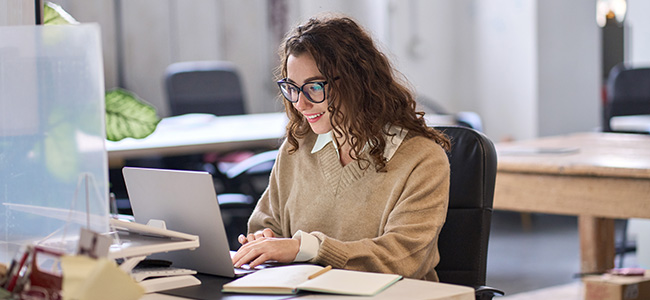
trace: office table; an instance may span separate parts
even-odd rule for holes
[[[109,166],[118,167],[122,165],[125,159],[129,159],[158,156],[184,155],[211,152],[225,152],[234,150],[256,148],[278,148],[285,133],[285,127],[287,123],[287,116],[283,113],[252,114],[229,116],[216,116],[208,114],[190,114],[166,118],[161,121],[154,132],[144,139],[136,139],[128,138],[118,142],[105,141],[108,154]]]
[[[202,281],[201,285],[160,292],[161,295],[154,294],[145,296],[144,300],[166,300],[168,295],[194,299],[215,300],[219,299],[240,300],[293,299],[382,299],[390,300],[399,299],[422,300],[475,300],[474,289],[470,287],[411,279],[402,279],[382,292],[372,297],[358,296],[346,296],[326,294],[301,293],[297,295],[260,295],[221,293],[221,289],[224,284],[232,280],[228,278],[203,274],[198,274],[197,277]]]
[[[123,166],[126,159],[196,154],[210,152],[225,152],[242,149],[261,148],[275,149],[279,147],[286,131],[287,118],[284,112],[277,113],[251,114],[218,117],[210,114],[190,114],[171,117],[162,119],[153,133],[144,139],[136,139],[128,138],[118,142],[106,141],[105,145],[108,153],[109,166],[113,168]],[[428,125],[446,125],[455,124],[455,118],[450,115],[439,115],[431,114],[426,117]]]
[[[523,141],[496,144],[498,159],[497,174],[494,201],[494,209],[528,212],[573,215],[578,216],[581,259],[581,272],[598,272],[614,267],[615,248],[614,237],[614,218],[650,218],[650,135],[592,132],[549,137]]]

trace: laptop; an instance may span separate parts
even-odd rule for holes
[[[159,253],[149,256],[149,258],[166,260],[171,261],[173,267],[193,269],[198,272],[227,277],[234,277],[250,271],[237,269],[237,273],[231,261],[230,251],[211,175],[207,172],[144,168],[124,167],[123,174],[134,217],[137,223],[145,224],[152,219],[163,220],[166,224],[167,229],[199,236],[200,246],[193,250],[182,250]]]

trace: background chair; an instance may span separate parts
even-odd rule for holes
[[[623,64],[619,64],[610,71],[607,83],[606,91],[607,97],[603,109],[602,127],[604,132],[623,132],[613,130],[610,125],[610,122],[613,117],[620,116],[643,115],[650,114],[650,68],[635,68]],[[639,132],[636,131],[632,133],[644,133],[648,135],[649,131]]]
[[[490,231],[497,162],[496,152],[493,143],[483,134],[470,128],[458,126],[434,126],[445,134],[451,139],[452,146],[448,154],[450,165],[450,183],[449,206],[446,220],[439,237],[438,245],[441,259],[436,269],[441,282],[457,284],[474,287],[476,291],[476,300],[492,299],[493,295],[503,295],[503,292],[486,286],[486,272],[488,244]]]
[[[650,131],[614,130],[611,126],[611,119],[617,116],[629,116],[650,114],[650,68],[634,68],[628,65],[622,63],[617,65],[610,71],[606,88],[606,100],[603,107],[602,128],[604,132],[634,133],[641,134],[649,134]],[[616,245],[616,253],[619,257],[618,267],[623,267],[625,253],[636,251],[636,244],[627,242],[627,227],[628,223],[626,219],[617,221],[620,231],[621,236],[620,241]],[[650,128],[649,123],[646,128]]]
[[[230,62],[218,61],[191,61],[174,63],[167,67],[165,77],[165,87],[171,116],[192,113],[210,113],[218,116],[244,114],[246,113],[242,84],[236,66]]]

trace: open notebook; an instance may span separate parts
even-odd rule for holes
[[[312,279],[308,279],[309,276],[320,271],[323,267],[316,265],[306,265],[300,264],[264,269],[228,283],[223,286],[223,292],[262,294],[294,294],[300,291],[308,291],[337,294],[372,296],[387,288],[402,278],[400,275],[375,273],[335,269],[330,270]]]

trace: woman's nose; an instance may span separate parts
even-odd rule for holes
[[[298,100],[295,104],[294,102],[294,107],[300,111],[303,111],[310,108],[311,108],[312,104],[313,106],[312,102],[307,99],[307,98],[302,91],[300,94],[299,92]]]

